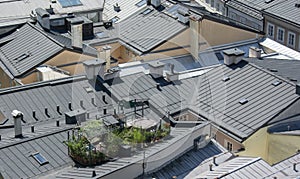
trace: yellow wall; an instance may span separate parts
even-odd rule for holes
[[[209,20],[205,19],[203,19],[200,23],[200,29],[201,41],[206,41],[208,45],[201,46],[200,44],[200,49],[204,51],[207,47],[231,43],[245,40],[257,38],[257,33],[252,32],[241,29],[227,25]]]
[[[1,67],[0,70],[0,78],[1,88],[5,88],[13,86],[17,85],[16,84],[16,82],[9,77],[2,69]]]
[[[271,134],[267,133],[267,127],[266,127],[259,130],[243,143],[245,146],[245,151],[239,153],[239,155],[243,156],[260,157],[264,159],[266,161],[271,165],[272,165],[281,161],[295,154],[300,148],[300,136],[289,135],[275,134]]]
[[[239,155],[243,156],[260,157],[267,161],[267,159],[268,139],[267,127],[261,129],[255,133],[243,143],[245,147],[245,151],[240,152]]]
[[[268,158],[267,160],[270,164],[274,164],[279,162],[295,154],[300,148],[300,136],[291,135],[273,134],[269,134],[269,138],[268,143],[269,141],[268,154]]]
[[[79,53],[70,51],[68,50],[66,50],[64,51],[53,58],[45,63],[45,64],[53,66],[59,66],[63,65],[68,64],[85,61],[86,60],[92,59],[96,58],[94,57]],[[79,65],[72,65],[72,67],[69,66],[65,67],[60,67],[60,69],[65,70],[70,72],[70,76],[71,75],[79,74],[84,72],[84,69],[82,64],[77,64]]]

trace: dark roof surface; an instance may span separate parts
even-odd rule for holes
[[[8,120],[3,126],[8,126],[13,124],[13,119],[11,114],[12,110],[16,109],[24,113],[24,120],[27,124],[31,124],[43,121],[50,120],[54,120],[60,118],[65,112],[69,112],[70,110],[68,106],[71,101],[73,109],[78,109],[82,108],[80,105],[80,101],[83,100],[83,106],[85,110],[94,110],[102,108],[105,106],[109,106],[112,102],[109,96],[106,94],[106,103],[102,101],[102,95],[105,93],[101,91],[95,91],[93,88],[83,75],[78,77],[75,77],[58,80],[39,83],[35,83],[35,84],[11,88],[0,90],[0,110]],[[92,98],[94,98],[97,106],[92,105]],[[59,105],[61,114],[57,113],[57,105]],[[48,108],[49,117],[45,113],[45,108]],[[36,118],[33,117],[33,111],[37,112],[36,113]]]
[[[68,155],[67,146],[62,142],[67,140],[67,131],[62,131],[60,132],[52,133],[48,135],[41,136],[29,139],[29,140],[21,142],[4,147],[0,147],[0,163],[1,161],[0,172],[4,178],[30,178],[34,177],[41,176],[49,172],[57,170],[72,164],[73,163],[72,159]],[[35,152],[39,152],[48,162],[48,163],[41,165],[33,158],[32,154],[37,153]]]
[[[14,35],[14,39],[4,45],[0,47],[0,58],[2,62],[14,77],[21,75],[55,55],[64,49],[64,46],[55,40],[51,38],[41,31],[34,26],[29,23],[27,23],[18,30]]]
[[[270,7],[265,10],[264,11],[271,14],[290,22],[297,24],[299,27],[300,23],[300,14],[299,12],[300,8],[296,7],[295,4],[299,4],[299,1],[297,0],[284,0],[282,1],[276,5]]]
[[[264,59],[250,58],[246,58],[245,60],[263,68],[275,74],[285,78],[286,79],[294,83],[299,83],[300,81],[300,70],[299,72],[300,66],[300,61],[298,60],[291,60],[271,59]]]
[[[225,150],[213,142],[212,142],[205,146],[205,147],[198,150],[193,149],[187,152],[183,155],[177,159],[173,159],[168,165],[153,173],[149,174],[145,177],[147,178],[151,178],[162,179],[172,178],[173,176],[177,176],[177,178],[183,178],[186,176],[200,164],[205,163],[206,160],[212,157],[217,155],[221,155]]]
[[[120,34],[120,39],[130,46],[142,52],[148,52],[159,45],[183,31],[187,27],[179,22],[175,19],[150,7],[148,7],[141,10],[137,13],[120,22],[119,30]],[[149,9],[149,13],[142,14],[148,10]]]
[[[150,75],[146,75],[141,73],[126,76],[104,84],[110,90],[116,99],[120,100],[125,98],[134,99],[141,99],[148,98],[151,104],[157,108],[160,112],[164,114],[168,111],[172,113],[188,107],[192,109],[201,115],[211,120],[237,136],[237,140],[243,140],[249,136],[272,119],[277,114],[299,98],[295,93],[295,86],[281,78],[270,73],[252,64],[242,61],[241,63],[229,67],[224,65],[215,68],[201,75],[194,75],[192,78],[187,75],[187,78],[172,82],[168,82],[163,79],[152,79]],[[273,87],[272,83],[277,80],[282,80],[281,84]],[[226,82],[223,81],[224,76],[229,76],[230,80]],[[246,104],[239,103],[243,99],[249,100]],[[160,87],[158,90],[155,84],[160,83]]]

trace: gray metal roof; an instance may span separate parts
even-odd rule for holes
[[[41,176],[46,174],[57,170],[70,165],[73,163],[72,159],[68,155],[67,146],[62,142],[67,140],[67,131],[62,131],[58,132],[27,139],[29,140],[24,139],[16,143],[4,147],[0,147],[0,160],[1,164],[0,171],[4,178],[29,178]],[[44,156],[48,163],[41,165],[33,158],[32,154],[38,152],[43,156]]]
[[[270,165],[260,158],[241,157],[237,157],[233,159],[232,159],[227,162],[223,163],[218,166],[213,166],[213,171],[208,171],[196,177],[199,178],[237,178],[235,179],[242,178],[262,178],[267,177],[276,172],[276,170],[270,166]]]
[[[273,165],[273,169],[274,167],[278,172],[272,176],[277,176],[281,174],[283,174],[286,179],[289,175],[290,178],[296,178],[298,176],[299,178],[300,166],[300,153],[298,153],[290,157],[285,160],[282,161],[277,164]],[[297,171],[294,170],[294,164],[296,164],[296,169]]]
[[[2,62],[9,72],[15,77],[21,75],[30,70],[34,67],[42,63],[46,60],[49,59],[64,49],[64,46],[55,40],[51,38],[41,31],[34,26],[29,23],[27,23],[14,33],[14,39],[4,45],[0,47],[0,58]]]
[[[157,108],[160,112],[164,114],[168,111],[175,112],[188,107],[203,116],[213,121],[235,135],[237,140],[242,141],[248,137],[257,130],[268,123],[277,114],[295,101],[299,99],[299,96],[295,94],[295,86],[281,78],[250,63],[243,61],[237,65],[229,66],[221,65],[201,75],[190,77],[186,74],[187,78],[170,83],[160,79],[154,80],[148,75],[141,73],[125,76],[110,82],[104,84],[112,93],[116,99],[120,100],[125,98],[136,99],[140,99],[149,98],[151,104]],[[275,87],[271,84],[276,80],[282,80],[281,84]],[[240,104],[240,100],[245,98],[249,101],[245,104]],[[230,80],[226,82],[223,81],[224,76],[229,76]],[[156,84],[160,82],[160,89],[157,89]]]
[[[300,74],[299,70],[300,66],[300,61],[298,60],[287,60],[273,59],[269,58],[267,59],[247,58],[246,60],[269,71],[279,76],[283,77],[288,80],[295,84],[300,82]]]
[[[82,76],[80,77],[75,77],[52,81],[50,81],[17,87],[0,90],[0,110],[8,120],[3,126],[8,126],[13,124],[13,120],[11,115],[11,111],[16,109],[24,113],[24,120],[27,125],[30,124],[38,123],[42,121],[59,119],[65,112],[69,112],[70,110],[68,106],[71,101],[73,109],[81,109],[80,102],[82,99],[84,109],[88,111],[92,111],[97,109],[101,109],[112,104],[111,98],[106,94],[106,103],[102,101],[102,95],[106,93],[94,90],[90,83],[86,79],[86,78]],[[94,98],[97,106],[92,105],[92,98]],[[57,105],[59,105],[61,114],[57,113]],[[45,108],[48,108],[49,117],[45,113]],[[36,113],[36,120],[33,116],[33,111],[37,112]],[[108,109],[109,111],[114,109]]]
[[[119,23],[119,28],[120,36],[121,40],[130,46],[142,52],[148,52],[159,45],[183,31],[187,27],[179,22],[175,19],[150,7],[146,7],[148,8],[144,8],[137,13],[131,16]],[[142,13],[149,9],[149,13],[144,14]]]
[[[284,20],[289,22],[294,23],[299,26],[300,26],[300,17],[299,8],[295,7],[295,4],[300,2],[297,0],[285,0],[275,5],[270,7],[263,11],[273,15],[278,17],[276,18],[284,19]]]
[[[193,149],[187,152],[183,155],[178,158],[174,158],[168,165],[153,173],[147,175],[146,178],[150,178],[163,179],[171,178],[175,176],[179,179],[188,176],[199,164],[203,164],[208,163],[209,159],[214,156],[227,155],[226,160],[229,155],[231,154],[226,153],[224,149],[217,144],[213,142],[211,142],[206,146],[198,150]]]

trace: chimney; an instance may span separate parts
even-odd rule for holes
[[[158,78],[163,77],[163,72],[165,64],[161,62],[157,61],[153,62],[150,62],[148,63],[150,75],[154,78]]]
[[[189,21],[189,9],[182,7],[177,10],[178,14],[177,17],[178,15],[178,21],[184,24],[187,24]]]
[[[241,61],[244,56],[245,52],[237,48],[232,48],[234,49],[223,50],[224,58],[224,64],[227,65],[237,64]]]
[[[254,58],[260,58],[261,56],[261,49],[251,46],[249,49],[249,57]]]
[[[197,60],[198,60],[199,56],[199,39],[200,29],[199,20],[201,20],[201,17],[199,16],[194,15],[190,17],[190,48],[190,52],[194,59]]]
[[[106,62],[106,71],[108,71],[110,69],[111,65],[111,46],[104,46],[103,49],[105,56],[104,58]]]
[[[22,126],[21,121],[23,117],[23,113],[17,110],[13,110],[12,113],[11,113],[14,119],[14,124],[15,134],[15,138],[20,138],[24,137],[22,135]]]
[[[83,35],[82,30],[83,26],[82,25],[83,21],[81,20],[77,20],[79,21],[75,21],[71,22],[71,32],[72,40],[71,38],[72,43],[72,47],[82,49],[82,45]]]
[[[156,8],[158,8],[161,4],[161,0],[151,0],[151,5]]]
[[[105,70],[105,65],[104,67],[105,61],[102,59],[94,59],[92,60],[88,60],[83,62],[84,68],[85,66],[85,71],[88,79],[91,80],[95,80],[98,74],[102,77],[104,76]]]
[[[179,73],[175,72],[174,69],[174,64],[169,64],[170,68],[170,72],[168,73],[167,71],[166,76],[167,81],[174,81],[179,80]]]

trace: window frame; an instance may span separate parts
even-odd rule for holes
[[[277,38],[276,38],[278,42],[284,43],[285,37],[285,29],[281,27],[277,27]],[[282,30],[283,32],[282,36],[282,40],[279,39],[279,31]]]
[[[270,38],[274,39],[275,25],[271,23],[268,22],[267,25],[267,36]],[[269,27],[272,27],[272,36],[270,36],[269,31]]]
[[[228,151],[232,152],[233,150],[233,143],[228,140],[224,139],[225,147]]]
[[[294,32],[288,31],[287,42],[287,46],[294,48],[295,48],[296,40],[296,34]],[[293,45],[292,45],[288,42],[290,42],[290,35],[293,35],[294,36],[293,41]]]

